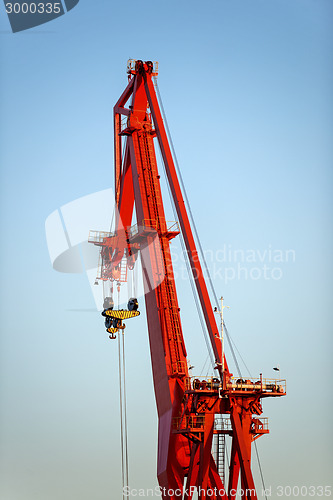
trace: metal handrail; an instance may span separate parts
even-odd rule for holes
[[[215,415],[214,422],[214,429],[217,430],[232,430],[232,424],[230,418],[219,416],[221,415]]]
[[[185,386],[186,390],[209,390],[207,391],[213,390],[217,390],[221,387],[221,383],[219,379],[216,377],[193,376],[191,377],[187,377],[185,380]]]
[[[131,227],[128,232],[129,236],[132,237],[139,233],[139,232],[144,230],[147,229],[154,229],[156,232],[158,228],[158,220],[144,219],[143,220],[132,226]],[[176,221],[169,221],[171,222],[166,222],[167,228],[167,232],[178,232],[180,231],[179,227],[179,223]]]
[[[235,377],[231,377],[227,383],[227,389],[238,390],[244,390],[267,391],[279,393],[286,393],[286,379],[270,379],[261,377],[254,379],[242,379]],[[185,390],[196,390],[215,391],[222,387],[220,380],[215,377],[193,376],[185,379]]]
[[[173,420],[173,426],[174,430],[189,430],[193,432],[195,431],[199,431],[204,429],[205,421],[205,415],[201,415],[191,416],[186,415],[182,417],[174,417]]]
[[[167,226],[167,231],[170,232],[180,232],[180,227],[178,221],[173,221],[175,222],[166,222]],[[170,227],[169,224],[172,224]]]
[[[99,231],[91,230],[89,232],[88,242],[95,243],[102,243],[106,237],[107,238],[114,236],[114,233],[107,232],[103,231]]]
[[[144,219],[143,220],[132,226],[129,230],[129,236],[133,236],[137,234],[140,230],[144,230],[146,228],[153,229],[157,230],[157,220]]]
[[[272,379],[264,378],[260,377],[256,379],[242,379],[234,377],[231,377],[227,384],[227,389],[244,390],[260,390],[276,392],[285,393],[286,391],[286,379]]]
[[[125,130],[127,128],[128,124],[128,117],[126,116],[122,118],[121,121],[121,131]]]
[[[255,432],[256,430],[261,431],[268,431],[268,418],[266,417],[253,417],[252,420],[253,425],[252,430],[253,431]]]

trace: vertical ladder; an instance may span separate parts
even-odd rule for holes
[[[223,418],[215,418],[215,423],[214,427],[217,432],[214,436],[215,438],[215,460],[217,471],[221,478],[223,484],[225,487],[225,434],[220,432],[224,429]]]
[[[217,469],[223,483],[224,485],[225,483],[225,435],[223,434],[217,434]]]
[[[164,332],[165,349],[168,346],[170,358],[169,375],[174,376],[187,374],[186,353],[181,329],[179,311],[175,290],[175,285],[168,239],[165,235],[167,228],[162,200],[162,197],[153,138],[153,136],[149,130],[147,131],[140,131],[134,141],[135,153],[137,161],[140,165],[140,176],[139,181],[142,186],[142,190],[146,195],[147,210],[150,220],[156,222],[156,228],[159,238],[161,253],[157,252],[155,255],[155,268],[164,271],[164,280],[159,284],[158,291],[160,295],[161,311],[162,320],[165,327]]]

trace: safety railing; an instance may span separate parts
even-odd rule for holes
[[[286,380],[280,379],[269,379],[265,378],[249,379],[243,379],[232,377],[227,381],[226,388],[227,390],[240,391],[248,391],[269,392],[279,394],[286,394]],[[190,390],[201,391],[219,391],[222,387],[220,379],[213,377],[203,377],[189,377],[185,379],[185,390],[192,391]]]
[[[146,230],[153,230],[157,231],[158,227],[158,221],[156,220],[144,219],[143,220],[132,226],[128,231],[129,237],[132,237]],[[179,223],[175,221],[170,221],[172,222],[166,222],[167,230],[167,232],[180,232]]]
[[[176,221],[172,222],[166,222],[167,226],[167,232],[180,232],[180,227],[178,222]]]
[[[136,64],[137,60],[133,59],[129,59],[127,62],[127,73],[131,74],[135,72],[136,70]],[[153,65],[153,69],[152,74],[153,76],[157,77],[158,73],[158,61],[152,61]]]
[[[185,389],[188,390],[214,391],[218,391],[221,386],[221,383],[219,379],[214,377],[205,377],[199,376],[201,377],[190,377],[186,378],[185,383]]]
[[[220,415],[215,415],[214,422],[214,430],[219,431],[223,431],[221,430],[227,431],[231,431],[232,429],[232,424],[230,418],[224,417],[223,417]]]
[[[143,220],[134,225],[130,228],[128,233],[130,238],[141,232],[147,229],[151,230],[152,229],[157,230],[157,220],[144,219]]]
[[[232,423],[230,418],[224,417],[220,415],[215,415],[214,422],[214,433],[229,433],[233,430],[232,427]],[[269,432],[268,423],[268,417],[253,417],[251,423],[250,432],[253,434],[263,434]]]
[[[100,231],[96,231],[92,230],[89,233],[88,242],[91,243],[103,243],[104,239],[107,238],[114,236],[114,233]]]
[[[278,379],[269,379],[261,377],[257,379],[242,379],[234,377],[231,377],[227,384],[227,389],[230,389],[240,391],[260,391],[278,393],[286,393],[286,380]]]
[[[185,431],[196,432],[201,431],[204,429],[205,421],[205,415],[189,416],[186,415],[182,417],[174,417],[173,420],[173,429],[176,431]]]
[[[158,226],[158,220],[143,219],[143,220],[132,226],[128,230],[128,236],[132,237],[136,235],[145,231],[149,231],[153,230],[157,232]],[[89,233],[88,241],[91,243],[103,243],[104,239],[112,237],[116,235],[114,232],[99,231],[91,230]],[[167,233],[172,232],[180,232],[179,223],[175,221],[166,222],[167,229],[166,230]]]
[[[178,361],[172,364],[172,375],[179,374],[181,375],[186,374],[186,363],[182,361]]]
[[[269,432],[268,423],[268,419],[267,417],[263,417],[259,418],[254,417],[253,419],[252,417],[251,430],[250,428],[251,433],[256,434],[260,434]]]
[[[120,125],[121,124],[120,130],[121,132],[127,128],[128,126],[128,118],[129,117],[125,116],[123,117],[122,117],[121,121]]]

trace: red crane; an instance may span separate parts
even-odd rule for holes
[[[117,210],[114,233],[93,233],[88,240],[101,247],[100,274],[98,278],[119,284],[126,280],[127,268],[133,269],[140,250],[144,282],[144,288],[154,386],[158,415],[158,454],[157,475],[163,498],[173,500],[181,498],[191,499],[196,490],[200,499],[205,498],[234,500],[240,480],[243,500],[257,498],[251,467],[251,443],[268,431],[266,419],[262,418],[261,399],[285,395],[285,381],[264,379],[248,380],[232,377],[222,347],[222,336],[217,325],[196,246],[161,112],[154,83],[158,68],[150,61],[130,60],[128,66],[128,85],[114,107],[115,199]],[[190,377],[178,303],[169,241],[180,233],[177,223],[169,226],[165,218],[159,174],[155,151],[155,140],[158,142],[185,246],[189,263],[215,360],[215,375],[207,379]],[[124,327],[123,320],[138,315],[136,299],[130,300],[128,310],[116,311],[111,299],[106,299],[103,312],[110,338],[115,338],[117,331]],[[218,443],[224,443],[225,434],[231,436],[231,453],[228,479],[224,475],[223,450]],[[137,225],[131,227],[135,205]],[[217,444],[215,458],[212,450],[213,436]]]

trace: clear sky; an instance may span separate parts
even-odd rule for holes
[[[257,443],[266,486],[273,488],[271,498],[278,499],[278,486],[305,487],[303,498],[312,498],[310,487],[332,486],[332,258],[332,22],[333,6],[331,0],[237,0],[117,2],[81,0],[72,11],[47,24],[13,35],[2,3],[0,7],[1,69],[1,319],[1,500],[106,500],[121,497],[117,346],[106,338],[102,318],[97,311],[86,274],[62,274],[52,269],[45,234],[45,219],[57,209],[79,198],[113,186],[112,108],[127,83],[126,64],[128,58],[159,60],[159,86],[187,192],[216,289],[230,307],[225,313],[226,324],[251,374],[275,377],[273,366],[280,365],[282,378],[287,378],[288,396],[264,402],[264,414],[270,418],[271,435],[262,437]],[[156,483],[156,412],[152,384],[144,306],[141,317],[126,328],[130,461],[130,483],[133,488],[153,488]],[[199,374],[207,357],[200,348],[198,320],[179,258],[177,262],[179,299],[190,360]],[[254,468],[260,496],[261,483],[254,457]]]

